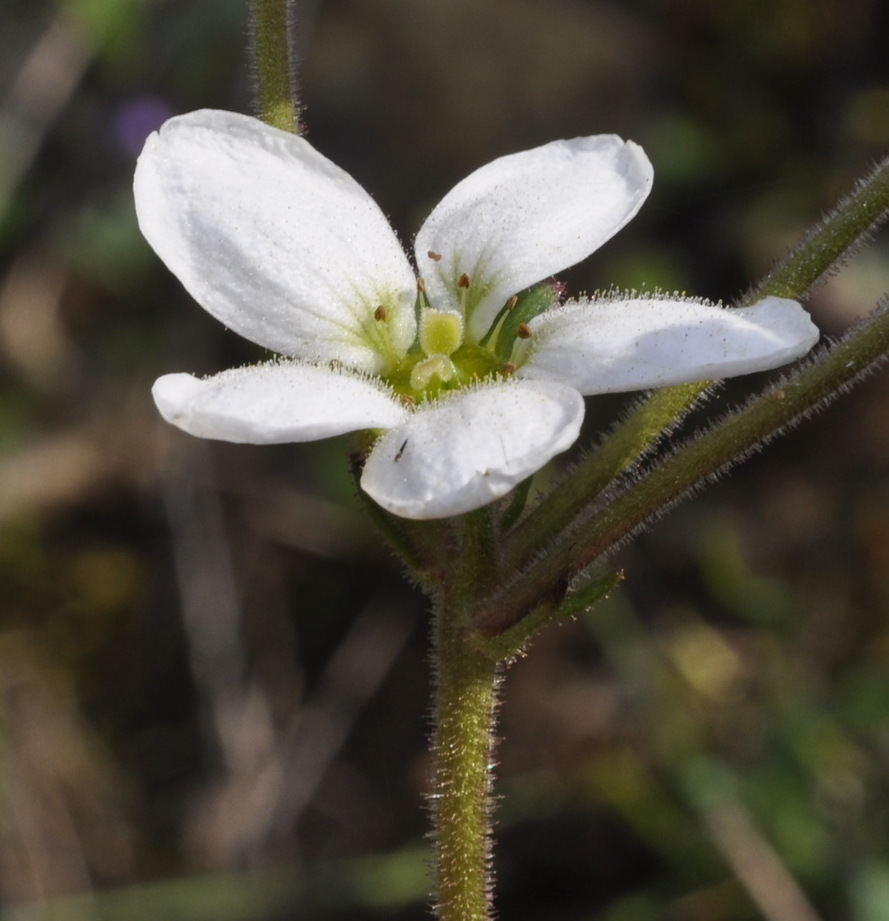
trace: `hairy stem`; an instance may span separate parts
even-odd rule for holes
[[[291,34],[293,0],[249,0],[250,46],[253,71],[256,83],[256,105],[260,118],[271,126],[294,133],[298,131],[299,112],[295,88],[296,84],[295,59]]]
[[[535,607],[539,599],[559,589],[641,527],[714,476],[750,454],[752,450],[831,401],[858,380],[889,359],[889,304],[885,304],[838,342],[824,348],[792,374],[696,438],[666,456],[646,474],[624,486],[559,535],[511,584],[481,604],[472,622],[482,636],[496,636],[514,626]]]
[[[594,500],[613,479],[655,447],[703,397],[709,383],[696,383],[658,390],[639,404],[599,447],[585,454],[570,473],[531,513],[520,525],[509,540],[504,553],[504,567],[507,571],[521,568],[532,555],[540,550],[556,531],[562,528]]]
[[[801,299],[826,277],[837,271],[846,260],[868,242],[875,230],[889,219],[889,156],[874,166],[871,172],[858,181],[850,194],[840,200],[835,209],[827,214],[803,236],[802,240],[757,284],[750,289],[739,306],[747,306],[769,295]]]
[[[435,761],[434,787],[430,798],[434,820],[436,916],[440,921],[488,921],[492,916],[491,838],[490,834],[493,736],[499,672],[497,662],[472,645],[461,604],[453,605],[440,598],[435,611],[433,655],[436,685],[434,708],[433,750]]]
[[[521,524],[507,547],[504,559],[507,567],[518,568],[545,546],[552,534],[569,524],[617,476],[651,451],[707,393],[709,382],[701,382],[657,391],[638,405],[599,448],[585,456],[571,472]],[[853,191],[803,237],[801,241],[736,306],[748,306],[769,295],[800,299],[869,239],[870,235],[889,217],[889,158],[885,158],[858,183]]]

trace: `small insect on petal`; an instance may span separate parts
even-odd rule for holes
[[[442,255],[431,250],[427,252],[427,257],[436,262],[441,261]]]

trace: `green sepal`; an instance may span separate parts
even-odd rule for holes
[[[551,284],[542,283],[520,293],[514,306],[506,310],[496,337],[495,353],[501,361],[508,362],[512,355],[516,338],[522,325],[527,324],[530,320],[554,306],[557,300],[556,290]]]
[[[511,530],[514,525],[518,522],[526,507],[531,485],[533,480],[533,474],[521,482],[513,489],[511,501],[500,519],[499,525],[501,532],[506,532]]]
[[[577,589],[569,593],[554,614],[554,618],[569,618],[579,616],[588,611],[598,602],[604,598],[626,578],[623,570],[616,570],[597,580],[589,582]]]
[[[624,580],[625,576],[621,569],[609,573],[597,580],[589,582],[571,592],[558,604],[547,602],[539,605],[528,615],[512,623],[500,632],[493,635],[484,635],[479,629],[485,630],[490,628],[489,624],[475,624],[475,642],[478,648],[497,661],[508,661],[519,655],[531,639],[542,629],[554,623],[580,615],[608,596],[610,592]]]

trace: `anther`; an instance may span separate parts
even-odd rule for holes
[[[470,288],[470,279],[467,273],[462,273],[457,282],[457,286],[461,288]]]
[[[533,333],[530,327],[527,324],[523,323],[518,326],[516,334],[518,338],[523,339],[528,339],[532,337]]]
[[[426,285],[425,280],[421,277],[417,277],[417,301],[415,306],[418,311],[425,306],[429,305],[428,298],[426,292]]]
[[[385,321],[387,317],[387,312],[385,306],[379,305],[375,310],[373,315],[375,320],[380,321]]]
[[[508,375],[512,374],[517,370],[517,365],[511,362],[505,362],[500,368],[501,373]]]
[[[427,257],[436,262],[440,261],[442,257],[441,254],[435,252],[431,250],[427,252]]]
[[[514,295],[508,299],[505,305],[506,312],[511,312],[515,307],[518,302],[518,295]]]

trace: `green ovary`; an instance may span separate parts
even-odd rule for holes
[[[463,340],[463,320],[461,316],[449,311],[441,311],[430,308],[425,308],[421,311],[419,331],[419,343],[422,350],[427,356],[448,356],[457,351]]]
[[[473,344],[463,343],[450,354],[437,353],[429,354],[419,351],[408,354],[386,378],[396,392],[416,402],[437,398],[442,393],[462,388],[472,383],[507,372],[503,364],[493,352]]]
[[[553,289],[548,285],[539,285],[509,300],[495,318],[490,329],[478,344],[464,341],[464,321],[461,315],[452,311],[441,311],[425,305],[419,312],[419,329],[414,347],[407,355],[393,363],[383,375],[396,392],[410,402],[421,402],[486,379],[512,374],[517,369],[513,359],[515,343],[531,335],[526,322],[555,303]]]

